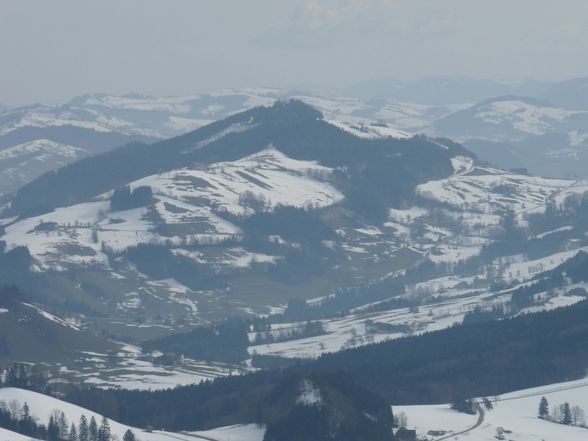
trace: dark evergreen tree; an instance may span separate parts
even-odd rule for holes
[[[17,387],[22,388],[27,388],[28,386],[28,378],[26,366],[22,363],[20,363],[19,365],[18,363],[17,374]]]
[[[27,403],[25,402],[22,409],[22,414],[21,419],[19,423],[19,428],[21,432],[26,434],[31,435],[33,431],[33,423],[34,423],[30,414],[30,409]]]
[[[68,422],[66,416],[64,412],[60,412],[58,418],[56,418],[59,430],[59,435],[61,440],[66,440],[68,439],[69,431],[69,427]]]
[[[85,415],[82,415],[80,419],[79,426],[78,437],[79,441],[90,441],[89,438],[89,428],[87,419]]]
[[[60,441],[60,440],[59,426],[52,413],[49,418],[49,422],[47,428],[47,437],[48,441]]]
[[[571,425],[573,420],[571,411],[570,406],[568,402],[565,402],[563,406],[561,419],[562,417],[562,423],[566,425]]]
[[[98,432],[99,432],[96,420],[94,416],[92,416],[90,420],[89,427],[89,441],[98,441]]]
[[[18,383],[18,379],[16,366],[12,365],[14,366],[9,367],[6,374],[6,386],[13,387],[17,387]]]
[[[111,432],[108,420],[106,417],[102,417],[101,423],[100,427],[98,431],[98,441],[111,441]]]
[[[136,441],[136,438],[133,432],[130,429],[126,431],[123,437],[123,441]]]
[[[72,421],[71,426],[69,432],[68,441],[79,441],[78,434],[75,424]]]
[[[542,397],[539,404],[538,417],[542,419],[546,419],[549,415],[549,407],[548,400],[544,397]]]
[[[453,401],[451,408],[459,412],[473,415],[477,413],[476,412],[474,404],[471,399],[467,399],[460,397]]]

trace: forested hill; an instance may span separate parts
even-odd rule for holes
[[[573,306],[496,322],[458,326],[442,331],[373,345],[324,356],[314,362],[283,371],[267,371],[240,377],[230,377],[202,384],[157,392],[86,390],[70,395],[68,399],[81,405],[134,425],[143,426],[150,424],[176,430],[186,430],[232,424],[254,422],[260,418],[257,409],[267,403],[272,390],[286,378],[301,372],[316,373],[342,371],[351,376],[359,387],[382,394],[390,404],[415,404],[448,402],[459,398],[499,394],[503,392],[578,378],[584,375],[588,364],[588,324],[585,319],[588,313],[588,302],[582,302]]]
[[[388,136],[358,136],[325,121],[319,111],[299,101],[293,101],[278,102],[271,107],[258,107],[221,120],[184,135],[150,145],[133,144],[65,166],[56,172],[49,172],[20,189],[12,202],[10,213],[21,216],[46,212],[60,206],[66,206],[112,190],[142,177],[175,169],[224,161],[234,161],[273,146],[292,158],[317,161],[330,167],[352,167],[346,179],[359,185],[357,192],[373,190],[390,190],[389,198],[397,204],[406,198],[418,183],[447,176],[452,173],[450,158],[459,155],[472,155],[461,147],[448,141],[435,141],[422,137],[398,139]],[[354,181],[364,173],[364,182]]]

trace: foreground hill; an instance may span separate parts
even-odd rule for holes
[[[74,423],[78,428],[81,416],[85,416],[88,421],[93,417],[100,425],[103,416],[90,410],[65,402],[59,399],[27,390],[15,388],[0,388],[0,408],[8,407],[9,402],[15,404],[19,413],[26,402],[31,415],[39,424],[48,425],[50,416],[56,412],[63,412],[69,424]],[[130,430],[134,433],[137,439],[145,441],[188,441],[201,438],[223,441],[229,438],[236,441],[262,441],[264,436],[265,428],[254,425],[222,427],[208,431],[189,433],[178,433],[159,431],[146,432],[141,428],[137,428],[125,425],[113,420],[108,420],[111,434],[115,439],[122,440],[126,432]],[[20,441],[31,440],[31,438],[23,435],[0,427],[0,438],[4,441]]]
[[[585,424],[584,412],[588,407],[587,393],[588,385],[586,379],[569,382],[552,384],[540,387],[515,391],[490,398],[491,409],[484,408],[483,423],[476,428],[477,415],[467,415],[450,409],[451,405],[411,406],[394,406],[395,413],[406,415],[407,427],[416,429],[419,436],[428,436],[430,432],[456,440],[487,441],[495,441],[500,432],[504,438],[515,441],[536,440],[559,440],[580,441],[586,439],[587,431]],[[567,403],[574,409],[573,425],[563,424],[556,420],[538,418],[538,407],[542,397],[546,397],[551,412]],[[483,402],[481,396],[478,401]]]
[[[393,416],[389,405],[377,395],[360,390],[343,375],[324,375],[298,376],[287,379],[277,386],[268,388],[269,393],[268,402],[257,404],[257,424],[236,425],[201,431],[193,431],[205,425],[197,422],[182,421],[180,416],[176,422],[185,429],[181,432],[144,430],[149,424],[140,429],[122,424],[111,418],[108,422],[113,439],[123,439],[124,434],[131,429],[140,440],[163,440],[174,439],[185,440],[199,438],[217,441],[231,439],[247,441],[260,441],[314,439],[323,441],[336,440],[371,440],[394,441],[392,434]],[[39,424],[47,425],[51,415],[62,412],[67,422],[66,431],[71,423],[77,426],[83,415],[87,420],[94,419],[101,425],[105,424],[102,415],[79,406],[28,390],[0,386],[0,411],[11,409],[12,418],[18,420],[26,403],[30,417]],[[20,436],[9,432],[0,432],[6,436],[5,441],[20,440]],[[0,420],[0,430],[4,422]],[[10,430],[8,422],[4,423]],[[18,425],[12,429],[19,430]]]

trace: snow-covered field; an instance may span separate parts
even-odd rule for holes
[[[586,112],[566,110],[544,105],[534,104],[520,100],[513,100],[496,100],[478,109],[475,118],[479,119],[485,122],[499,126],[506,123],[510,125],[518,131],[535,135],[542,135],[553,130],[553,126],[561,123],[567,119],[584,115]]]
[[[240,229],[219,217],[215,212],[224,210],[236,214],[251,214],[255,212],[242,201],[248,194],[269,209],[281,205],[303,207],[310,205],[317,207],[330,205],[341,200],[343,195],[328,183],[312,178],[311,173],[329,174],[331,170],[314,162],[293,160],[272,147],[235,162],[214,164],[206,169],[183,169],[147,177],[132,183],[132,187],[150,185],[157,200],[153,208],[140,208],[114,212],[110,210],[109,195],[102,195],[99,200],[64,207],[43,215],[26,218],[8,226],[2,240],[6,241],[8,250],[18,246],[27,246],[36,262],[38,270],[61,270],[77,266],[92,265],[105,268],[109,263],[103,249],[118,251],[143,243],[162,243],[168,241],[173,243],[200,242],[212,243],[240,235]],[[188,226],[186,232],[165,236],[155,231],[161,224],[172,226]],[[244,260],[234,255],[225,259],[238,267],[243,265]],[[272,260],[271,256],[248,256],[247,262]]]
[[[556,384],[518,391],[495,397],[489,397],[493,405],[493,410],[485,410],[484,420],[480,426],[462,435],[449,436],[453,433],[459,433],[475,425],[478,417],[459,413],[450,409],[450,405],[414,406],[392,406],[396,415],[403,413],[407,416],[407,427],[416,429],[418,434],[432,440],[444,438],[459,441],[463,440],[476,441],[495,441],[498,428],[505,430],[505,439],[515,441],[585,441],[588,437],[588,429],[563,425],[537,418],[539,402],[543,395],[547,398],[550,408],[568,402],[571,407],[578,406],[584,410],[588,411],[588,380],[582,380]],[[442,431],[447,433],[439,436],[428,435],[428,431]]]
[[[321,320],[326,334],[301,339],[256,345],[254,332],[249,336],[252,344],[249,348],[250,354],[272,355],[287,357],[314,358],[324,353],[334,352],[362,345],[445,329],[455,324],[462,323],[465,315],[477,308],[490,309],[495,306],[507,305],[511,298],[512,289],[526,284],[539,273],[553,269],[586,248],[581,248],[550,255],[541,259],[529,260],[521,258],[498,266],[498,277],[511,282],[516,280],[520,283],[506,290],[492,291],[486,286],[476,286],[475,278],[484,279],[484,274],[469,277],[449,276],[428,280],[406,287],[406,293],[402,296],[409,299],[422,299],[425,303],[415,308],[400,308],[377,312],[365,312],[366,308],[375,304],[366,305],[355,309],[346,317]],[[547,292],[537,293],[536,298],[541,301],[533,306],[523,309],[520,314],[543,311],[571,305],[584,300],[586,296],[569,293],[576,288],[588,290],[588,283],[579,283]],[[284,328],[293,328],[304,324],[298,323],[272,325],[272,331],[277,337]]]
[[[75,160],[88,155],[88,151],[82,148],[55,142],[48,139],[40,138],[32,141],[14,145],[4,149],[0,149],[0,194],[16,190],[19,187],[27,183],[30,178],[58,168]]]
[[[10,431],[6,429],[0,428],[0,440],[5,441],[34,441],[33,439],[27,436],[22,435],[15,432]]]
[[[241,214],[248,209],[240,204],[239,197],[248,192],[258,197],[269,206],[284,205],[302,207],[310,204],[314,206],[326,206],[341,200],[343,196],[329,184],[309,177],[310,173],[322,173],[329,174],[332,170],[311,161],[301,161],[290,158],[271,146],[260,152],[236,161],[216,163],[206,169],[184,169],[147,177],[132,183],[133,187],[144,185],[150,185],[155,193],[167,196],[176,200],[185,201],[207,198],[210,206],[236,214]],[[197,207],[191,207],[193,211]]]
[[[342,121],[330,120],[329,123],[337,127],[358,137],[366,139],[379,139],[383,138],[406,139],[410,138],[412,136],[405,132],[387,127],[372,124],[370,125],[366,124],[352,123]]]
[[[133,428],[109,419],[111,431],[115,441],[120,441],[127,430],[131,429],[140,441],[193,441],[201,436],[220,441],[262,441],[265,430],[255,425],[234,426],[219,428],[207,431],[202,431],[187,433],[177,433],[161,431],[146,432],[139,428]],[[26,402],[29,406],[31,415],[44,424],[48,423],[49,417],[54,410],[59,410],[63,412],[70,423],[74,422],[77,425],[82,415],[86,416],[88,420],[93,416],[99,424],[102,418],[100,415],[75,405],[38,393],[16,388],[0,388],[0,402],[8,406],[14,401],[18,408],[22,407]],[[14,433],[0,429],[0,441],[24,441],[30,439]]]
[[[569,180],[551,179],[514,174],[489,168],[477,167],[473,170],[468,170],[464,173],[456,173],[455,175],[442,180],[432,181],[417,186],[417,192],[424,197],[444,203],[456,208],[473,210],[491,214],[502,211],[511,210],[516,213],[529,212],[534,210],[543,211],[548,197],[554,197],[561,193],[573,193],[573,186],[585,184]]]

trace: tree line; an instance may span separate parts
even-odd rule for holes
[[[93,415],[88,419],[85,415],[81,415],[78,425],[73,420],[70,424],[64,412],[56,409],[51,412],[47,425],[40,423],[36,417],[32,415],[29,407],[26,401],[22,406],[17,401],[13,400],[7,403],[0,400],[0,427],[36,439],[48,441],[114,441],[108,419],[103,416],[99,425]],[[132,430],[128,429],[123,436],[123,441],[138,441]]]

